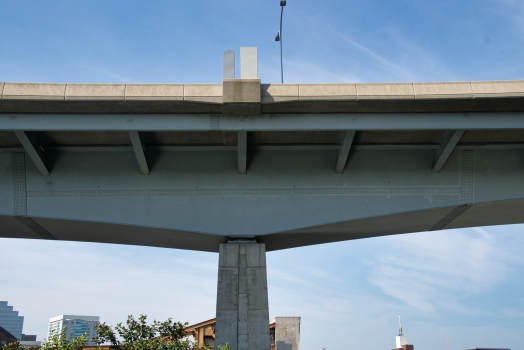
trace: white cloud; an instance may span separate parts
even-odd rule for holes
[[[461,305],[460,299],[470,293],[478,294],[487,290],[505,279],[510,269],[509,262],[503,251],[498,247],[494,236],[482,229],[477,228],[473,230],[451,230],[436,232],[411,234],[393,238],[389,238],[389,244],[390,253],[381,255],[373,265],[371,282],[382,289],[384,293],[400,300],[412,307],[425,312],[436,312],[440,307],[461,312],[468,312],[466,308]],[[470,231],[477,231],[476,235]]]
[[[361,55],[364,57],[365,67],[364,72],[374,72],[367,77],[379,82],[394,80],[400,82],[441,81],[452,81],[461,80],[458,76],[451,72],[446,65],[441,62],[436,54],[430,52],[411,42],[397,32],[392,30],[387,32],[387,39],[392,43],[395,48],[390,57],[376,51],[358,42],[333,28],[330,28],[334,35],[344,42],[351,45],[356,51],[353,55]]]

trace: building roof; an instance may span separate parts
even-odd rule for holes
[[[73,315],[59,315],[61,316],[57,316],[50,319],[49,322],[52,322],[60,320],[75,320],[94,321],[99,321],[99,316],[91,316]]]

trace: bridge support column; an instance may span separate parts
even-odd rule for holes
[[[269,318],[267,286],[265,248],[265,244],[260,244],[253,242],[226,243],[220,244],[219,255],[218,288],[217,297],[215,350],[218,350],[218,345],[230,344],[230,350],[270,350]]]

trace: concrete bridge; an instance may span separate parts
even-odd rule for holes
[[[256,58],[246,55],[241,66],[241,80],[226,76],[222,84],[182,84],[162,85],[132,84],[48,84],[0,83],[0,237],[113,243],[220,252],[217,303],[217,344],[231,343],[231,350],[269,349],[269,337],[265,251],[385,235],[455,228],[524,223],[524,81],[375,84],[262,84],[256,77]]]

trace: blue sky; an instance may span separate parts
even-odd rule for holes
[[[342,348],[393,349],[399,310],[408,339],[418,349],[446,350],[445,338],[454,350],[492,346],[524,350],[524,266],[522,225],[401,235],[280,251],[268,254],[270,316],[302,316],[301,350]],[[241,46],[259,47],[259,76],[264,84],[280,82],[279,45],[273,41],[279,26],[280,12],[279,1],[41,1],[0,1],[0,81],[83,83],[221,83],[223,50],[232,49],[238,54]],[[284,15],[284,81],[291,83],[394,82],[524,79],[524,4],[523,0],[329,1],[289,0]],[[0,300],[6,300],[25,316],[24,332],[44,337],[48,319],[60,314],[94,314],[113,325],[130,314],[146,314],[153,318],[195,322],[215,317],[217,254],[151,248],[79,243],[0,239]]]

